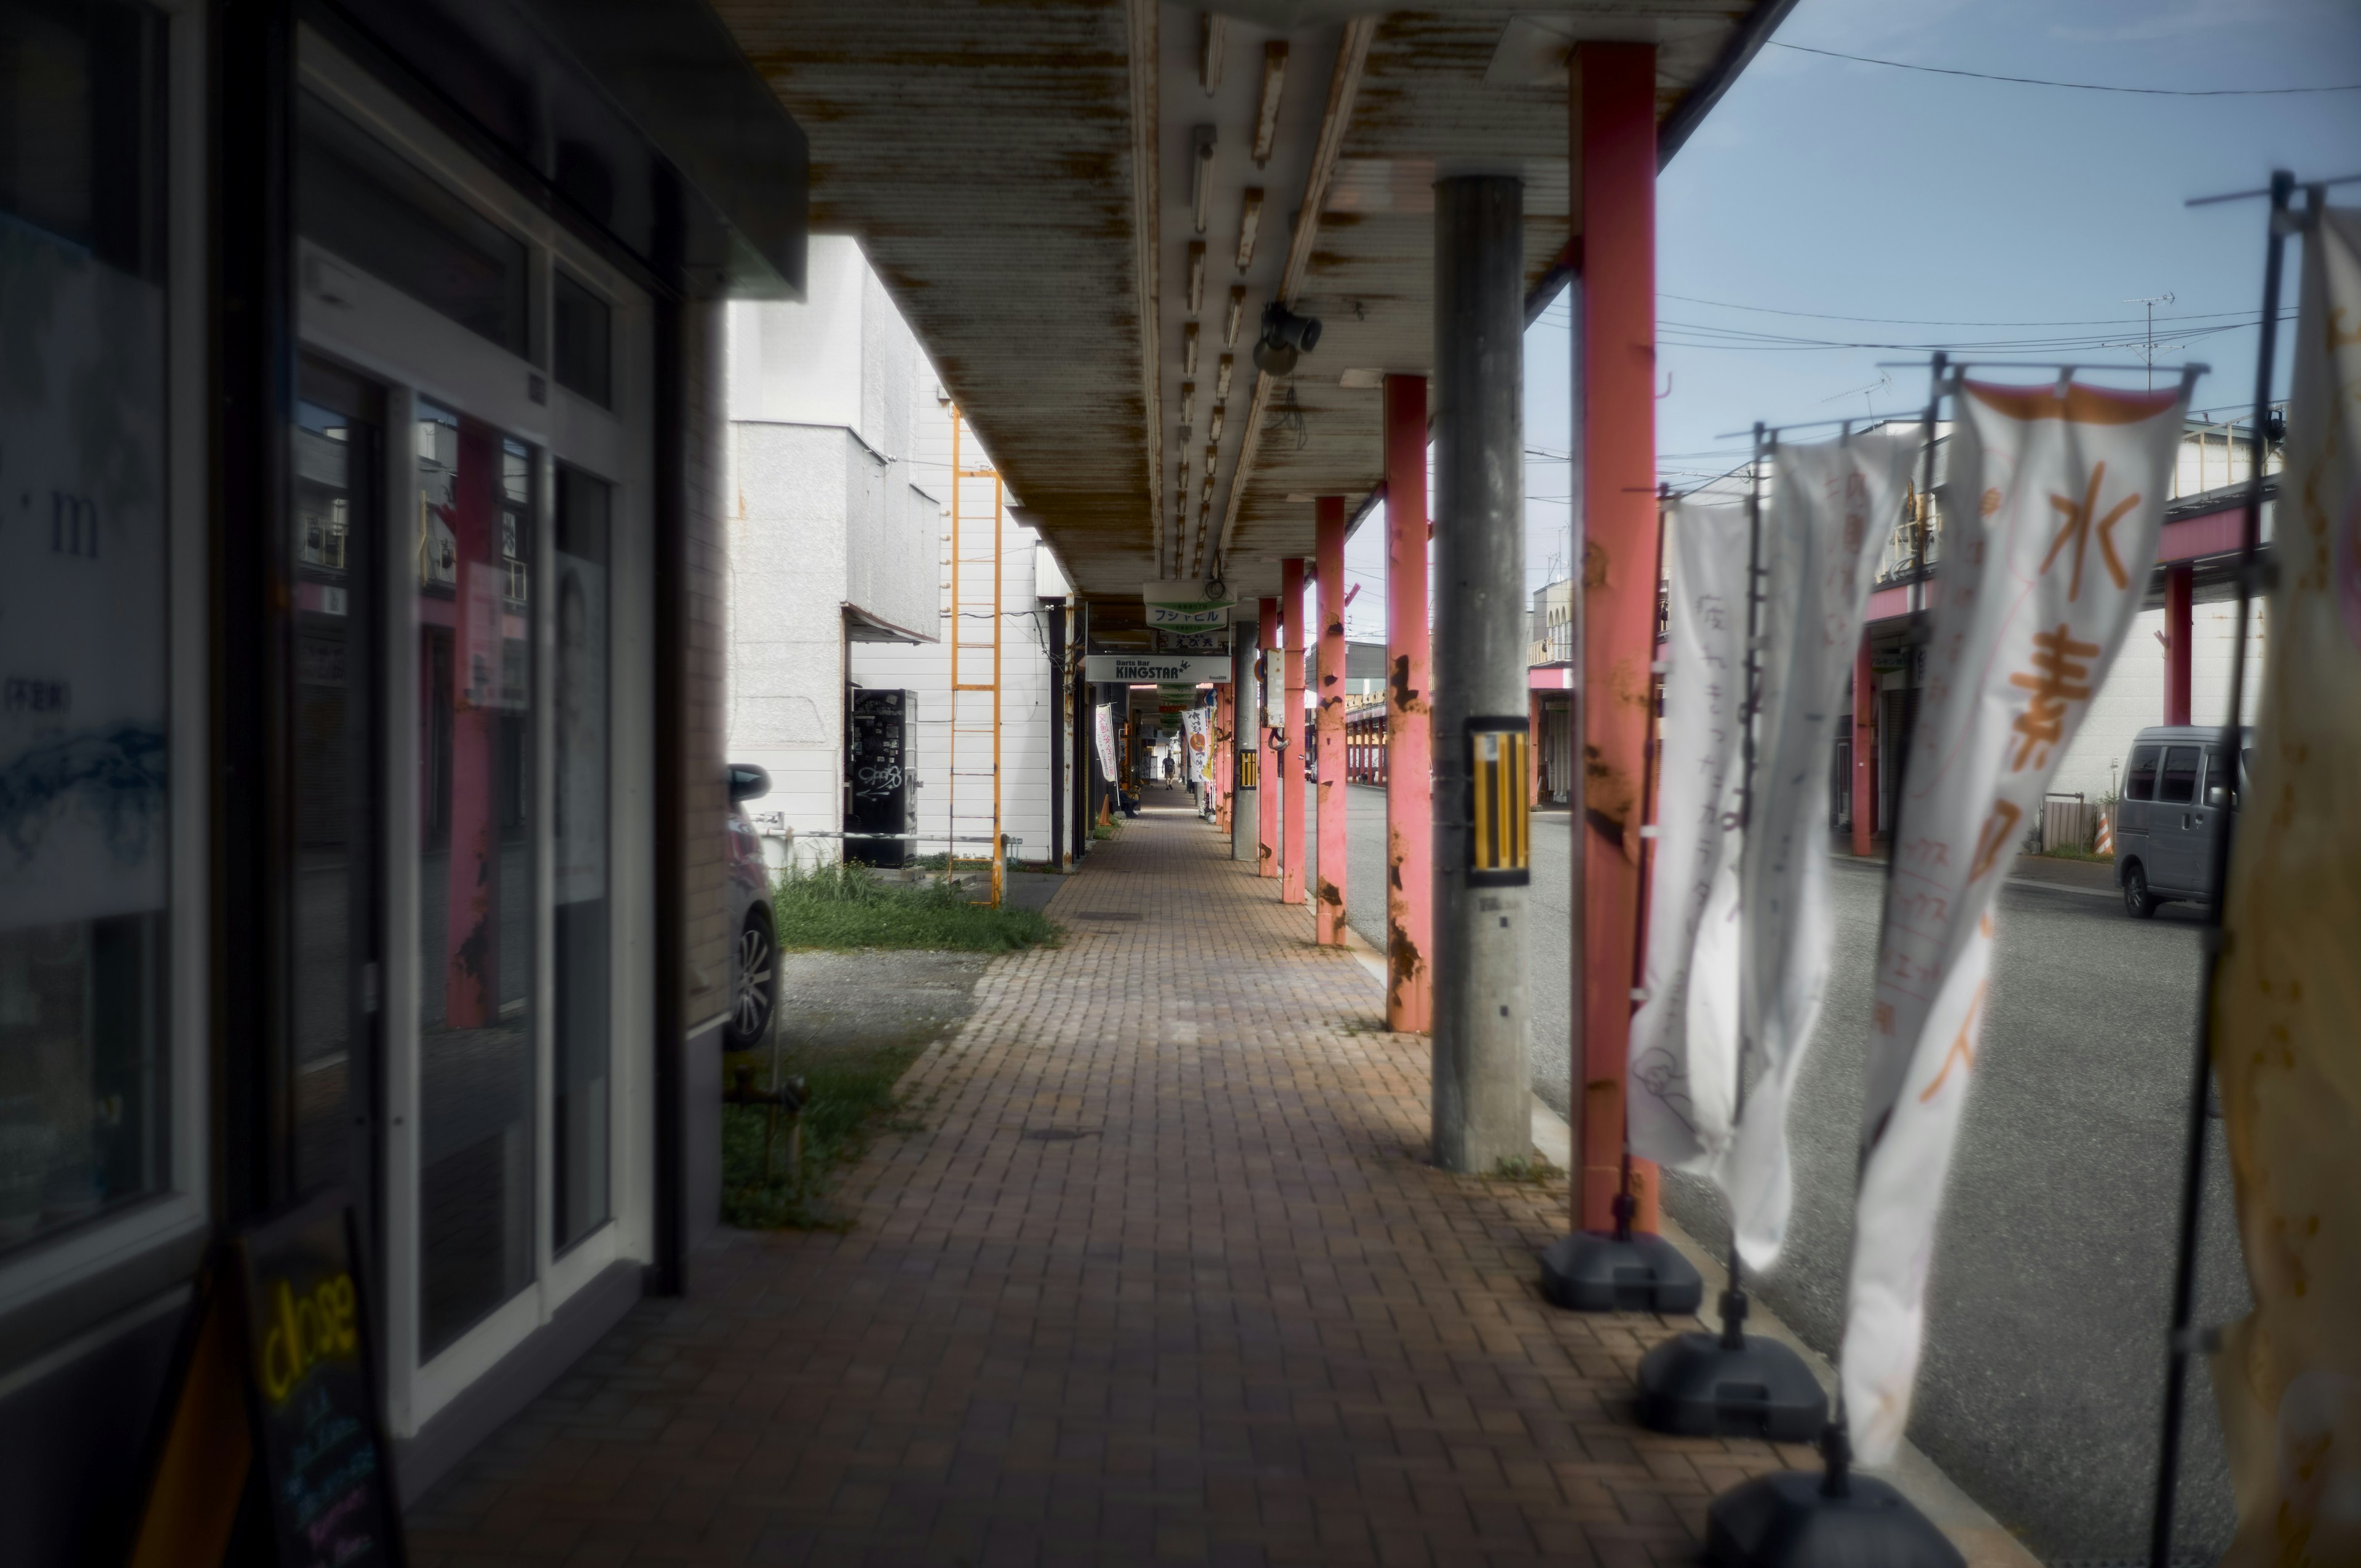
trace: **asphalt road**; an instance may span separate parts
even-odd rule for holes
[[[2132,921],[2111,896],[2011,883],[2000,897],[1999,943],[1978,1080],[1958,1146],[1930,1288],[1927,1343],[1910,1434],[1949,1475],[2048,1561],[2144,1557],[2154,1481],[2199,955],[2196,911],[2168,905],[2152,922]],[[1876,869],[1839,861],[1832,870],[1837,934],[1828,998],[1790,1115],[1799,1193],[1789,1243],[1779,1266],[1757,1287],[1767,1305],[1824,1354],[1837,1347],[1880,878]],[[1567,816],[1536,817],[1531,915],[1534,1088],[1563,1112],[1568,1102]],[[2227,1543],[2234,1518],[2209,1382],[2193,1376],[2175,1554],[2209,1560]],[[2211,1126],[2198,1321],[2224,1322],[2246,1310],[2218,1121]],[[1347,919],[1374,946],[1383,948],[1383,792],[1351,790]],[[1674,1175],[1666,1204],[1680,1223],[1709,1246],[1727,1245],[1719,1198],[1707,1185]]]

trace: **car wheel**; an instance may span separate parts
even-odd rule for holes
[[[2146,919],[2152,917],[2159,901],[2151,894],[2143,868],[2134,863],[2125,871],[2123,880],[2124,903],[2127,913],[2135,918]]]
[[[779,992],[779,967],[773,927],[760,908],[750,913],[739,936],[735,959],[732,1012],[724,1031],[726,1049],[751,1049],[763,1043],[772,1026]]]

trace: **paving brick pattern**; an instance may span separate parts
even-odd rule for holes
[[[1748,1473],[1810,1458],[1755,1442],[1666,1439],[1637,1431],[1626,1409],[1636,1356],[1668,1330],[1653,1317],[1564,1314],[1538,1298],[1534,1254],[1562,1228],[1564,1191],[1450,1176],[1424,1165],[1428,1066],[1423,1038],[1382,1033],[1380,985],[1351,955],[1311,945],[1311,923],[1188,814],[1150,812],[1097,851],[1049,905],[1071,932],[1061,947],[1001,959],[981,982],[968,1024],[915,1068],[906,1087],[928,1132],[884,1139],[847,1185],[859,1222],[847,1234],[724,1233],[686,1299],[643,1303],[588,1358],[412,1511],[412,1560],[425,1567],[500,1563],[1650,1563],[1696,1561],[1708,1497]]]

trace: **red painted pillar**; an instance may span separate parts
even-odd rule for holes
[[[1584,43],[1574,51],[1578,112],[1571,156],[1580,170],[1583,322],[1578,342],[1585,494],[1583,746],[1585,862],[1582,1030],[1584,1078],[1575,1223],[1581,1229],[1609,1229],[1624,1141],[1625,1061],[1637,956],[1644,762],[1657,601],[1658,525],[1654,443],[1655,46],[1650,44]],[[1635,1225],[1656,1229],[1657,1182],[1647,1162],[1634,1161]]]
[[[1318,883],[1315,891],[1316,942],[1339,947],[1345,942],[1348,793],[1346,784],[1345,695],[1348,672],[1344,617],[1345,506],[1342,496],[1325,496],[1316,500],[1315,554],[1319,636],[1317,654],[1317,783]]]
[[[1309,841],[1306,817],[1305,765],[1303,560],[1299,557],[1282,558],[1280,600],[1285,670],[1281,689],[1284,732],[1288,744],[1279,754],[1282,836],[1280,903],[1292,905],[1305,902],[1304,866]]]
[[[2186,562],[2167,566],[2165,586],[2166,655],[2164,725],[2184,726],[2192,724],[2193,565]]]
[[[1215,824],[1224,834],[1230,830],[1234,762],[1233,740],[1235,733],[1235,685],[1224,683],[1217,685],[1211,740],[1210,776],[1214,780]]]
[[[1529,689],[1528,697],[1528,807],[1538,807],[1542,800],[1542,759],[1544,730],[1544,703],[1541,694]]]
[[[1875,819],[1874,766],[1876,677],[1872,668],[1871,644],[1865,630],[1856,652],[1853,678],[1853,701],[1851,845],[1854,855],[1867,857],[1872,853]]]
[[[1430,718],[1427,478],[1427,385],[1423,377],[1390,375],[1384,378],[1383,407],[1389,554],[1386,754],[1388,860],[1388,1028],[1399,1032],[1423,1032],[1431,1027],[1432,849],[1432,742]]]
[[[1259,599],[1258,646],[1261,651],[1261,677],[1257,684],[1258,708],[1249,718],[1257,740],[1257,876],[1277,877],[1279,841],[1279,794],[1275,758],[1268,717],[1275,703],[1269,693],[1272,681],[1284,678],[1279,667],[1282,655],[1279,648],[1279,600],[1267,597]]]

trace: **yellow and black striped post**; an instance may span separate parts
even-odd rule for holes
[[[1470,758],[1471,823],[1468,881],[1470,886],[1521,886],[1530,882],[1529,719],[1519,718],[1471,718],[1467,726]]]
[[[1258,788],[1259,748],[1251,746],[1240,746],[1237,755],[1237,783],[1235,787],[1240,790],[1254,790]]]

